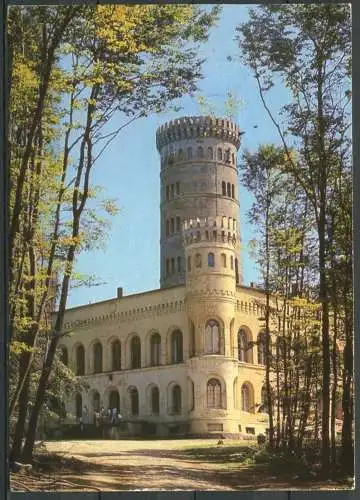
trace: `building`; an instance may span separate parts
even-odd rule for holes
[[[120,288],[115,299],[69,309],[66,313],[64,329],[73,329],[74,334],[62,342],[63,357],[73,370],[86,381],[88,388],[67,401],[67,411],[79,418],[86,407],[91,422],[98,408],[117,408],[126,424],[126,433],[139,434],[150,431],[158,435],[181,434],[203,436],[215,433],[231,435],[257,434],[266,430],[264,378],[264,350],[259,319],[263,312],[264,296],[259,289],[242,285],[241,246],[236,158],[241,136],[239,128],[230,120],[205,117],[186,117],[169,122],[158,129],[156,139],[161,161],[161,266],[160,289],[124,297]]]

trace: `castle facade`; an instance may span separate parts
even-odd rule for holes
[[[127,296],[119,288],[116,298],[67,310],[64,328],[75,332],[62,340],[62,359],[86,384],[86,389],[74,395],[66,403],[67,412],[75,418],[84,420],[84,407],[90,423],[99,409],[117,408],[128,434],[135,435],[149,431],[160,436],[182,434],[201,436],[221,433],[227,435],[248,435],[266,432],[267,420],[264,383],[265,363],[263,336],[259,319],[263,314],[265,299],[260,289],[243,285],[242,273],[238,183],[236,159],[242,133],[231,120],[206,117],[186,117],[169,122],[157,130],[156,141],[161,161],[161,264],[160,289]]]

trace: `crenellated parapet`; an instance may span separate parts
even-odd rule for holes
[[[241,134],[238,126],[230,120],[225,118],[213,118],[209,116],[196,116],[192,117],[185,117],[173,120],[159,127],[156,134],[156,139],[157,149],[160,151],[162,147],[175,141],[187,139],[200,139],[209,137],[213,137],[230,142],[238,149],[240,145],[240,138]]]
[[[184,246],[195,244],[208,241],[231,245],[235,248],[237,241],[236,219],[223,216],[210,216],[206,217],[188,218],[184,220],[182,228],[183,232],[183,240]]]

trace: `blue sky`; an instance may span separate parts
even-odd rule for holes
[[[176,117],[202,114],[196,99],[185,96],[178,103],[183,107],[179,113],[169,112],[151,116],[133,123],[123,131],[102,156],[92,172],[92,183],[104,187],[103,195],[108,198],[116,199],[120,211],[113,219],[106,249],[82,254],[78,259],[77,270],[82,273],[96,275],[103,284],[95,287],[71,289],[67,306],[71,307],[116,297],[116,288],[122,286],[126,295],[159,288],[160,268],[160,164],[155,141],[156,129],[165,122]],[[221,110],[230,90],[244,102],[236,120],[244,132],[238,158],[241,162],[241,154],[244,149],[255,150],[261,143],[279,143],[279,137],[261,102],[255,81],[249,70],[238,61],[239,51],[235,37],[235,26],[247,20],[248,7],[243,5],[225,5],[218,25],[211,30],[209,41],[201,47],[206,61],[203,68],[204,79],[200,83],[199,93]],[[249,240],[257,236],[248,222],[246,213],[251,204],[251,197],[240,184],[240,220],[243,245],[242,257],[245,285],[258,280],[256,264],[251,260],[246,247]],[[288,94],[280,84],[269,94],[268,99],[272,111],[276,113],[288,100]],[[226,59],[229,55],[234,59],[231,63]],[[116,117],[112,126],[116,128]]]

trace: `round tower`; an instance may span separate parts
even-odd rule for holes
[[[238,433],[238,424],[234,416],[234,393],[233,388],[238,372],[238,365],[234,349],[235,345],[234,332],[236,293],[236,272],[235,263],[238,253],[238,228],[236,219],[224,216],[187,218],[183,224],[183,240],[186,264],[186,291],[185,298],[189,324],[190,359],[188,361],[188,375],[194,391],[194,406],[189,416],[190,434],[206,434],[213,432]]]
[[[199,116],[180,118],[163,125],[157,131],[156,140],[161,159],[161,242],[160,287],[167,287],[185,283],[185,257],[181,231],[184,220],[193,217],[203,218],[220,216],[228,220],[235,221],[236,242],[234,260],[234,269],[237,282],[242,283],[240,256],[240,230],[238,222],[239,206],[236,160],[237,151],[240,145],[240,129],[230,120]]]

